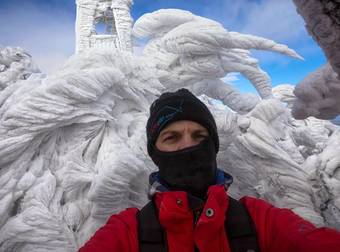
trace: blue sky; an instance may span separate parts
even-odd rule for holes
[[[274,53],[255,51],[254,55],[259,59],[261,67],[272,77],[273,86],[283,83],[296,84],[308,74],[326,62],[323,52],[306,32],[303,19],[298,15],[291,0],[155,0],[135,0],[132,10],[132,15],[135,20],[145,13],[154,11],[163,8],[178,8],[188,10],[196,14],[213,19],[223,24],[226,29],[239,32],[262,36],[286,44],[304,57],[305,61],[296,60]],[[75,0],[0,0],[0,46],[20,46],[30,52],[43,72],[52,73],[70,56],[74,53],[74,32],[76,9]],[[240,77],[234,83],[242,92],[254,91],[251,85],[244,78]]]

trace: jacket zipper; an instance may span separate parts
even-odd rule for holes
[[[201,210],[195,210],[193,211],[194,215],[194,225],[195,227],[199,219],[201,212]]]

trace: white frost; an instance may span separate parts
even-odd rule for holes
[[[285,54],[297,58],[301,58],[298,54],[284,45],[278,44],[271,40],[255,36],[247,35],[234,32],[229,32],[218,23],[214,21],[194,15],[186,11],[167,9],[163,9],[143,16],[137,21],[133,28],[133,32],[136,36],[150,38],[150,40],[146,46],[144,52],[144,56],[152,57],[161,77],[161,81],[167,87],[176,88],[181,86],[183,82],[188,86],[202,80],[207,79],[211,80],[224,77],[227,73],[234,72],[239,72],[251,81],[259,93],[262,98],[272,98],[270,77],[259,67],[257,60],[251,57],[248,50],[252,49],[269,50]],[[249,107],[249,104],[240,107]],[[218,83],[215,80],[211,83]],[[242,103],[243,100],[237,103]]]
[[[0,91],[4,89],[10,85],[20,80],[24,80],[29,78],[33,73],[39,73],[40,71],[33,61],[31,55],[26,52],[21,48],[17,47],[15,48],[11,47],[7,47],[3,48],[0,47]]]
[[[332,67],[328,63],[326,65],[320,68],[316,71],[310,74],[297,85],[294,92],[297,98],[294,103],[293,110],[293,114],[295,118],[300,119],[304,119],[309,116],[313,116],[320,119],[332,119],[339,115],[340,115],[340,81],[337,74],[333,71]]]

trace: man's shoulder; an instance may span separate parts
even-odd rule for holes
[[[110,236],[111,234],[115,234],[115,236],[120,237],[125,239],[130,236],[136,236],[137,232],[137,220],[136,215],[139,210],[136,208],[128,208],[116,214],[111,215],[104,226],[101,227],[97,232],[97,234],[99,230],[99,232]]]
[[[107,251],[123,251],[136,252],[138,251],[137,230],[137,224],[136,215],[139,209],[135,208],[129,208],[119,213],[112,215],[108,220],[106,224],[96,231],[96,232],[91,238],[79,251],[82,252]]]
[[[314,230],[315,226],[311,223],[302,218],[296,214],[290,209],[286,208],[279,208],[272,205],[264,200],[246,196],[241,199],[240,198],[240,202],[245,205],[256,226],[258,231],[267,233],[268,236],[270,236],[274,233],[279,233],[284,234],[288,237],[293,237],[293,232],[296,236],[300,235],[299,231],[303,226],[303,230],[308,231]]]
[[[281,212],[281,209],[275,207],[269,203],[264,200],[253,197],[247,196],[240,198],[239,202],[243,204],[246,208],[251,217],[255,223],[256,226],[263,226],[274,217],[276,216],[278,212]]]
[[[248,196],[246,196],[242,198],[241,197],[240,202],[245,206],[252,217],[259,217],[263,215],[266,217],[271,217],[273,218],[280,217],[280,220],[295,218],[293,219],[303,219],[297,215],[290,209],[277,207],[262,199],[257,198]]]
[[[139,210],[136,208],[128,208],[116,214],[111,215],[106,224],[107,225],[112,225],[126,227],[132,226],[136,226],[137,224],[137,222],[136,215]]]

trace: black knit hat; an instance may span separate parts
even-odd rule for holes
[[[206,128],[215,145],[216,154],[219,148],[219,142],[216,124],[214,119],[211,113],[204,103],[199,100],[196,96],[186,89],[180,89],[174,92],[168,92],[164,93],[157,99],[153,102],[150,108],[150,116],[148,120],[146,128],[147,138],[147,147],[149,155],[151,156],[153,151],[154,145],[162,129],[163,129],[170,123],[181,120],[190,120],[198,123]]]

